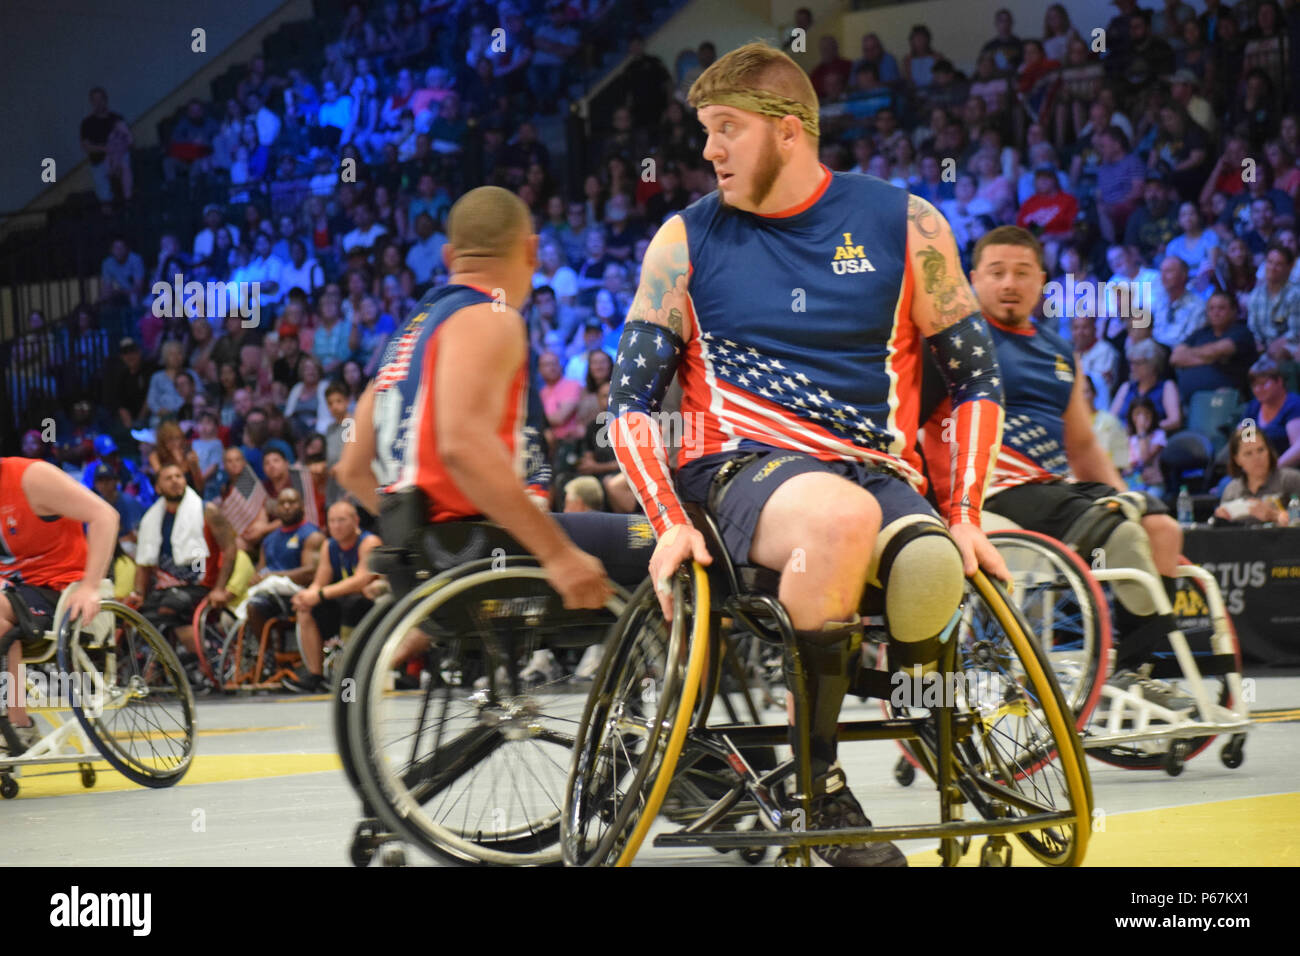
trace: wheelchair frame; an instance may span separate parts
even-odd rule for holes
[[[116,769],[123,769],[95,745],[84,716],[77,712],[77,691],[73,689],[72,719],[58,716],[58,712],[64,710],[38,694],[32,695],[29,688],[26,710],[38,714],[52,724],[52,729],[19,756],[0,755],[0,798],[13,799],[20,791],[16,772],[27,766],[76,763],[84,789],[91,789],[97,781],[97,764],[106,764]],[[101,612],[88,628],[74,628],[64,612],[71,586],[61,593],[53,618],[60,626],[43,634],[44,645],[36,656],[23,656],[23,666],[45,664],[58,656],[61,668],[67,665],[73,637],[85,633],[93,634],[89,648],[103,647],[119,616],[131,620],[134,625],[152,627],[137,612],[112,598],[112,581],[101,581]],[[172,786],[184,776],[192,762],[196,725],[191,716],[186,757],[180,771],[146,783],[139,778],[139,771],[124,776],[152,787]],[[118,694],[104,710],[120,707],[134,690]],[[106,625],[100,619],[105,613],[114,617],[114,623]],[[167,647],[165,639],[154,631],[159,647]],[[103,675],[96,673],[92,681],[103,686]],[[183,676],[179,662],[174,662],[174,673]],[[194,711],[192,694],[187,705],[192,716]],[[0,720],[8,730],[8,719],[6,714]]]

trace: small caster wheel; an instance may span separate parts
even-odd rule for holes
[[[1004,841],[997,847],[990,841],[981,849],[980,862],[980,867],[1010,867],[1011,863],[1012,847]]]
[[[741,860],[750,865],[756,865],[762,863],[766,857],[768,851],[766,847],[750,847],[739,850],[738,854]]]
[[[385,867],[404,867],[407,863],[406,855],[404,849],[400,846],[389,846],[383,851],[382,858],[382,865]]]
[[[378,845],[376,832],[371,821],[363,821],[356,828],[352,842],[349,849],[349,858],[354,866],[363,868],[369,865]]]
[[[962,849],[958,840],[945,838],[941,840],[939,852],[943,866],[948,867],[953,866],[957,866],[962,856]]]
[[[19,786],[16,780],[9,776],[5,776],[0,781],[0,796],[7,800],[15,798],[19,792]]]
[[[1238,769],[1244,761],[1244,752],[1245,734],[1236,734],[1231,737],[1229,741],[1222,749],[1220,755],[1223,765],[1230,769]]]
[[[1177,777],[1183,772],[1189,749],[1188,741],[1177,740],[1172,742],[1169,750],[1164,757],[1163,766],[1166,773],[1173,777]]]
[[[88,789],[93,788],[96,782],[97,776],[95,769],[91,766],[87,764],[80,765],[80,777],[83,788]]]
[[[911,786],[915,779],[916,773],[915,768],[909,760],[905,757],[900,757],[894,769],[894,775],[895,779],[901,786],[906,787]]]

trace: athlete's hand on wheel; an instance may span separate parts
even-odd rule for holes
[[[66,610],[69,620],[79,620],[83,626],[87,626],[99,611],[100,607],[100,598],[98,585],[83,581],[77,584],[69,595]]]
[[[982,530],[973,524],[959,523],[950,527],[949,531],[958,546],[962,556],[964,573],[969,577],[980,567],[990,576],[1006,583],[1011,583],[1011,576],[1002,556],[987,538]]]
[[[708,565],[712,561],[703,535],[694,527],[687,525],[676,525],[668,530],[659,540],[649,562],[649,570],[661,608],[667,621],[672,621],[672,589],[671,580],[678,567],[691,558],[703,565]]]
[[[549,582],[560,595],[566,609],[593,609],[603,607],[612,594],[612,587],[599,560],[571,544],[550,561],[542,562]]]

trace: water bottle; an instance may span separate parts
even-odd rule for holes
[[[1292,527],[1300,527],[1300,496],[1293,495],[1290,499],[1287,507],[1288,525]]]
[[[1190,527],[1194,522],[1194,512],[1191,498],[1186,485],[1182,485],[1177,500],[1177,520],[1180,525],[1184,527]]]

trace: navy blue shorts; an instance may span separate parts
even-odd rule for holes
[[[872,494],[882,510],[882,530],[900,518],[920,514],[940,520],[938,514],[926,499],[900,478],[867,464],[843,460],[825,461],[806,454],[782,449],[765,448],[730,480],[714,510],[714,516],[732,560],[740,564],[750,564],[750,550],[761,510],[778,487],[790,478],[809,472],[826,472],[846,478]],[[711,485],[719,469],[729,460],[749,453],[745,449],[706,456],[687,463],[676,473],[676,488],[684,501],[708,505]]]
[[[1092,482],[1044,481],[1027,483],[1000,491],[988,497],[983,508],[1010,520],[1021,527],[1062,540],[1078,519],[1090,509],[1097,500],[1120,493],[1108,484]],[[1170,509],[1159,499],[1144,493],[1148,515],[1168,515]]]

